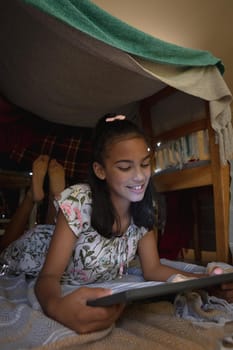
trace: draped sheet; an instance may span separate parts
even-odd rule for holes
[[[57,1],[39,0],[13,0],[0,2],[0,43],[1,47],[0,64],[0,90],[3,96],[15,104],[47,120],[62,124],[82,126],[93,126],[98,118],[105,113],[126,110],[133,119],[138,112],[136,107],[140,100],[153,94],[169,84],[179,90],[210,102],[211,123],[219,138],[221,160],[224,163],[232,157],[233,151],[230,104],[232,97],[222,75],[224,67],[220,59],[205,51],[185,48],[159,40],[128,25],[105,12],[90,1],[85,0],[61,0]]]

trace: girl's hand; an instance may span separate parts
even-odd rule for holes
[[[221,267],[217,266],[215,267],[213,267],[213,269],[209,271],[209,275],[220,275],[224,273],[224,271]]]
[[[96,288],[80,287],[80,288],[65,296],[50,300],[50,305],[48,309],[48,315],[64,325],[65,326],[79,333],[87,333],[105,329],[113,325],[115,321],[119,318],[124,308],[124,305],[116,305],[105,307],[93,307],[86,304],[87,300],[95,299],[101,297],[112,294],[110,289]]]
[[[233,303],[233,282],[228,282],[230,283],[226,283],[219,286],[213,287],[211,290],[211,294],[212,294],[217,297],[227,300],[229,303]],[[224,272],[224,270],[220,267],[217,266],[213,268],[213,269],[210,273],[210,275],[216,275],[223,274]]]

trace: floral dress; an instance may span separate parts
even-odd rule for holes
[[[139,241],[146,233],[147,229],[143,227],[137,227],[132,221],[124,234],[119,237],[106,238],[100,235],[91,225],[91,221],[92,199],[90,187],[86,184],[78,184],[65,189],[62,193],[58,203],[59,208],[61,209],[70,227],[77,239],[73,252],[63,277],[63,280],[70,281],[74,280],[80,284],[84,284],[96,282],[101,282],[114,279],[126,272],[129,262],[134,259]],[[2,256],[8,261],[15,272],[24,272],[29,275],[37,275],[44,261],[44,257],[47,251],[54,227],[46,225],[38,225],[35,229],[35,234],[32,230],[28,232],[22,237],[18,241],[14,242],[3,252]]]

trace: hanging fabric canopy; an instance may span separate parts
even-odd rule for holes
[[[1,44],[0,65],[0,90],[3,96],[16,105],[46,120],[62,124],[92,127],[100,116],[109,112],[127,110],[131,113],[135,113],[135,103],[155,93],[168,85],[189,94],[210,102],[211,120],[212,126],[222,141],[222,161],[231,158],[233,152],[230,105],[231,101],[231,94],[223,78],[224,67],[222,61],[206,51],[189,49],[161,41],[128,25],[104,11],[90,1],[84,0],[13,0],[0,2],[0,40]]]
[[[23,0],[27,3],[35,6],[50,15],[55,17],[63,22],[88,35],[107,44],[133,55],[159,63],[183,66],[200,66],[217,65],[222,72],[225,71],[222,62],[207,51],[197,50],[182,47],[165,42],[141,31],[125,23],[101,9],[93,3],[88,0],[62,1],[55,1],[47,0],[43,1],[33,0]]]

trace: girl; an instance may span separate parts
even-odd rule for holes
[[[124,305],[116,305],[104,308],[94,308],[86,305],[86,301],[112,293],[106,289],[82,287],[67,295],[62,296],[60,282],[62,278],[72,278],[83,284],[114,279],[121,276],[127,269],[129,263],[138,252],[144,278],[148,280],[156,280],[165,281],[173,274],[181,273],[187,276],[194,276],[194,274],[184,272],[161,264],[157,249],[156,235],[154,231],[155,215],[154,201],[151,180],[151,153],[145,137],[135,124],[127,120],[121,115],[103,117],[96,126],[93,144],[93,155],[91,163],[89,184],[80,184],[72,186],[61,193],[58,203],[60,208],[55,229],[44,265],[40,273],[35,286],[35,292],[44,311],[47,315],[79,333],[84,333],[103,329],[111,325],[119,317],[123,310]]]

